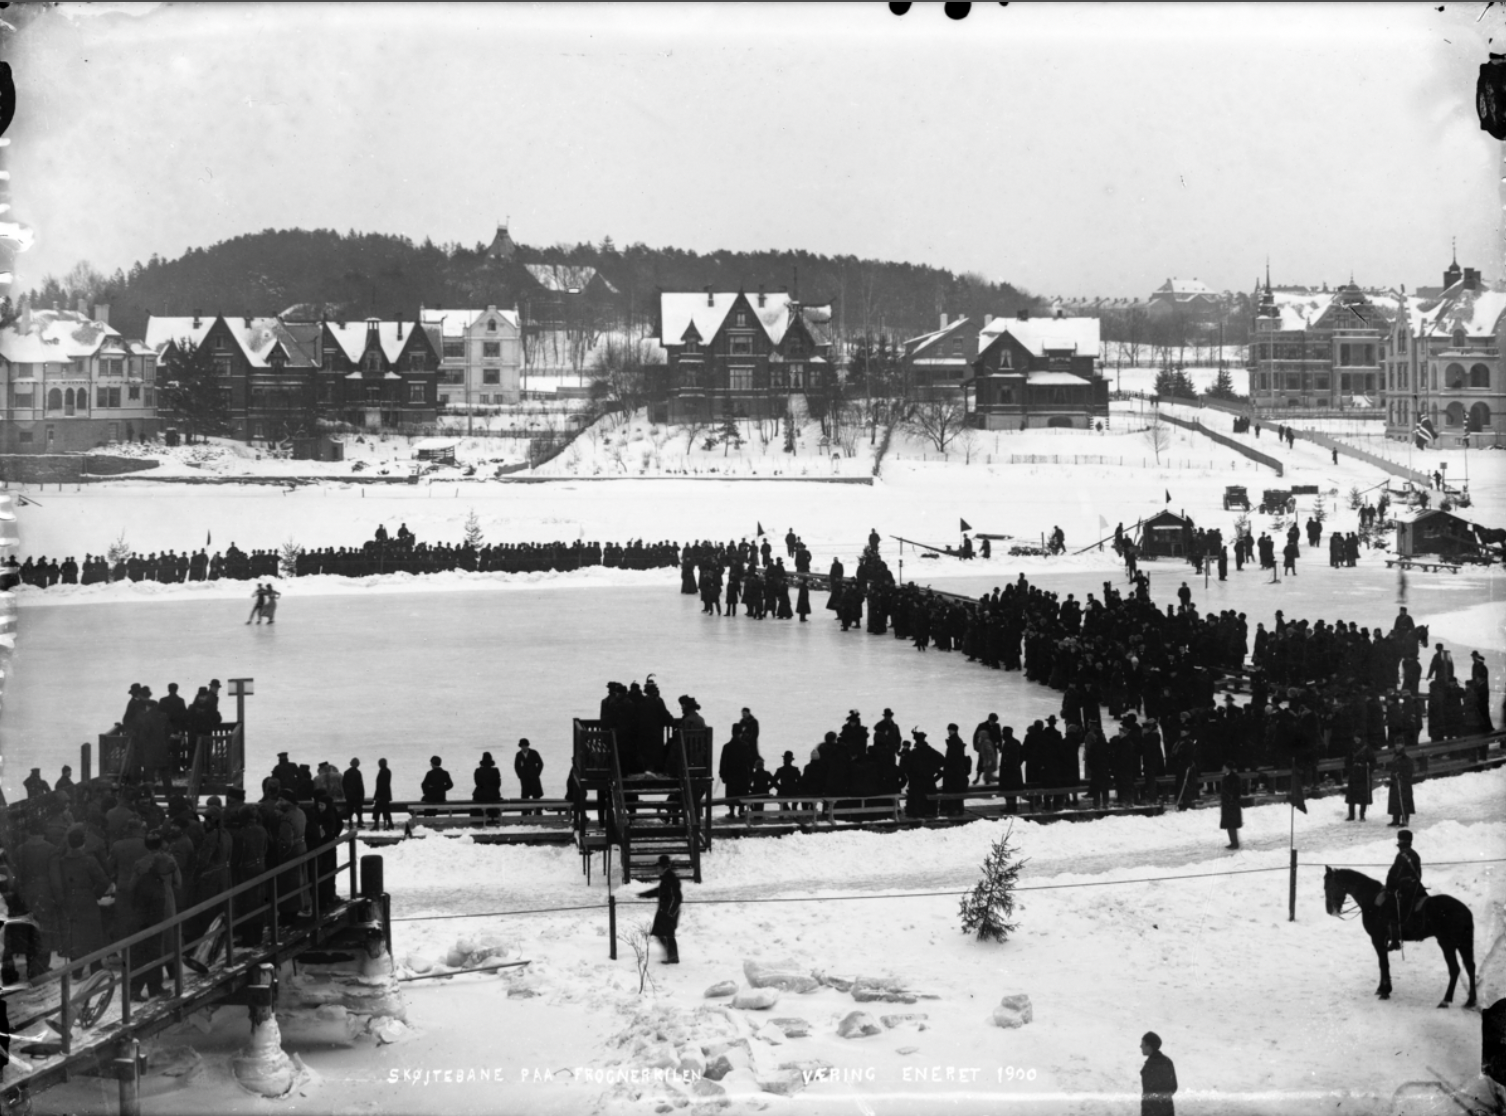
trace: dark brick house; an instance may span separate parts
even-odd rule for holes
[[[1024,310],[1015,318],[996,318],[981,329],[977,341],[978,354],[972,364],[965,397],[970,423],[985,429],[1022,429],[1028,427],[1070,427],[1084,429],[1109,418],[1108,385],[1097,367],[1100,348],[1099,320],[1085,317],[1030,318]]]
[[[971,374],[971,365],[978,358],[979,332],[977,323],[966,317],[960,317],[949,325],[947,315],[942,313],[938,330],[905,341],[902,357],[906,383],[917,399],[961,398]]]
[[[786,413],[791,396],[829,392],[834,380],[829,306],[803,306],[784,292],[706,292],[664,292],[659,301],[659,340],[666,353],[666,364],[657,373],[654,394],[664,401],[657,407],[663,422],[718,422],[725,417],[776,418]]]

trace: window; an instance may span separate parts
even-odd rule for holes
[[[951,350],[950,354],[953,358],[964,356],[964,340],[961,338],[954,338],[951,342]]]
[[[217,354],[214,358],[215,370],[217,375],[222,376],[230,376],[232,369],[232,364],[229,354]]]
[[[495,319],[489,319],[488,321],[487,328],[488,332],[496,332],[497,326]]]
[[[753,369],[749,367],[732,367],[729,372],[729,388],[734,391],[751,391],[753,387]]]
[[[1326,392],[1330,390],[1330,376],[1326,374],[1315,374],[1314,379],[1314,390],[1319,391]]]
[[[777,391],[785,390],[787,386],[787,376],[786,367],[782,365],[773,365],[770,369],[770,388]]]
[[[1368,394],[1374,394],[1376,390],[1377,378],[1377,374],[1371,373],[1367,373],[1364,377],[1364,391]]]
[[[128,389],[128,398],[131,402],[140,403],[141,388],[139,384],[131,384]],[[118,393],[118,388],[115,389]]]
[[[108,406],[109,390],[106,386],[101,385],[97,387],[96,402],[97,407],[103,408]]]
[[[101,373],[107,375],[119,376],[124,375],[124,360],[120,358],[104,358],[101,363]]]
[[[427,371],[427,354],[420,352],[411,352],[408,358],[409,371]]]
[[[729,338],[729,354],[735,356],[749,356],[753,355],[752,337],[748,335],[734,335]]]
[[[483,357],[490,358],[500,358],[500,342],[494,341],[483,342]]]
[[[1452,344],[1455,349],[1461,349],[1465,347],[1467,343],[1467,336],[1464,329],[1461,327],[1455,329],[1452,334]]]
[[[482,383],[489,385],[496,385],[500,384],[500,370],[496,368],[485,368],[483,371]]]
[[[1351,376],[1349,373],[1342,373],[1340,376],[1340,392],[1346,395],[1352,393]]]
[[[443,344],[443,353],[444,359],[463,359],[465,355],[465,348],[463,340],[445,340]]]
[[[1447,408],[1444,413],[1445,421],[1445,425],[1449,427],[1457,427],[1463,424],[1465,411],[1462,403],[1456,402],[1452,402]]]
[[[1297,391],[1301,390],[1301,375],[1298,373],[1286,373],[1286,390],[1291,391]]]
[[[45,426],[45,437],[46,445],[50,448],[55,441],[56,431],[55,425],[50,423]]]
[[[1465,369],[1460,363],[1450,363],[1445,370],[1444,377],[1446,387],[1450,390],[1462,389],[1465,385]]]
[[[327,371],[336,371],[336,356],[333,348],[326,348],[323,353],[322,368]]]
[[[32,388],[29,384],[24,386],[12,385],[12,406],[16,408],[24,408],[29,409],[35,407],[35,396]]]
[[[373,349],[366,352],[363,358],[363,367],[366,372],[381,372],[382,357],[379,351]]]
[[[218,353],[227,351],[227,343],[225,337],[217,337],[214,346],[214,351]]]
[[[327,381],[320,384],[320,402],[333,403],[336,398],[336,383],[332,381]]]
[[[285,367],[287,360],[286,355],[279,349],[270,356],[268,361],[270,366],[274,371],[281,372]]]
[[[1012,356],[1012,350],[1005,348],[1002,352],[1000,357],[999,366],[1002,369],[1012,369],[1013,365]]]
[[[1471,367],[1469,375],[1469,388],[1475,388],[1488,389],[1490,385],[1490,370],[1484,363],[1477,363]]]
[[[149,386],[143,389],[143,402],[146,407],[155,407],[155,389]]]
[[[788,366],[788,388],[793,391],[803,391],[806,386],[806,370],[804,364],[792,364]]]
[[[1398,354],[1403,354],[1407,352],[1408,338],[1407,333],[1398,333],[1396,337],[1396,350]]]
[[[698,342],[694,341],[686,341],[684,346],[683,353],[685,355],[697,354],[699,350]]]
[[[451,401],[451,397],[445,393],[440,393],[438,397],[438,403],[440,407],[447,407]]]
[[[382,393],[380,385],[374,384],[368,384],[365,390],[366,400],[369,402],[380,402]]]
[[[748,325],[747,318],[747,313],[740,311],[736,315],[736,326],[740,328],[744,328]]]
[[[18,437],[19,444],[31,444],[34,440],[34,434],[30,431],[20,431]]]
[[[409,401],[413,403],[417,403],[421,404],[425,402],[425,385],[421,383],[413,383],[409,385]]]

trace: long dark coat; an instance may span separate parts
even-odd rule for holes
[[[999,788],[1003,791],[1012,791],[1023,790],[1025,785],[1021,769],[1023,753],[1021,742],[1011,734],[1003,738],[999,746]]]
[[[68,848],[53,862],[52,873],[54,895],[63,917],[63,952],[71,959],[76,959],[103,948],[106,944],[99,900],[106,894],[110,885],[107,875],[96,859],[82,848]]]
[[[1141,1116],[1174,1116],[1174,1103],[1172,1098],[1178,1088],[1174,1065],[1170,1059],[1158,1050],[1148,1056],[1141,1070],[1142,1088],[1142,1099]]]
[[[502,801],[501,786],[501,771],[493,763],[489,764],[483,763],[474,770],[474,788],[472,800],[476,802],[497,803]]]
[[[422,801],[426,803],[444,803],[447,799],[447,792],[453,788],[453,781],[449,774],[441,767],[431,767],[422,780],[421,787]]]
[[[1243,781],[1237,773],[1231,772],[1223,777],[1220,789],[1220,828],[1225,830],[1242,828],[1242,809],[1241,800],[1244,792]]]
[[[353,810],[358,810],[364,805],[366,792],[363,773],[359,768],[351,767],[345,771],[342,777],[342,787],[345,800],[349,808]]]
[[[640,893],[641,898],[657,898],[658,902],[650,934],[657,938],[672,938],[676,931],[683,899],[681,880],[670,867],[661,874],[659,885]]]
[[[1392,759],[1391,765],[1387,812],[1394,816],[1411,816],[1416,812],[1413,794],[1413,781],[1414,763],[1409,755],[1399,754]]]
[[[1346,805],[1354,806],[1368,806],[1372,804],[1372,795],[1371,782],[1374,765],[1374,755],[1368,747],[1361,747],[1350,756],[1347,774]]]
[[[514,764],[515,773],[520,780],[521,794],[523,798],[539,798],[543,796],[541,777],[544,764],[541,756],[535,749],[531,748],[525,751],[520,750],[515,757]]]

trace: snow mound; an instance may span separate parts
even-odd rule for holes
[[[992,1019],[994,1025],[1008,1029],[1018,1028],[1033,1021],[1033,1007],[1027,994],[1007,994],[1001,1000],[1000,1005],[993,1010]]]
[[[738,992],[731,1003],[734,1008],[749,1010],[766,1010],[775,1006],[779,1000],[780,992],[778,988],[759,988]]]
[[[839,1024],[837,1032],[840,1037],[845,1038],[865,1037],[881,1033],[883,1029],[875,1019],[867,1013],[862,1011],[853,1011],[843,1018]]]
[[[808,993],[820,987],[821,982],[804,970],[794,960],[781,960],[765,963],[749,959],[744,961],[744,973],[749,984],[756,989],[771,988],[800,993]]]

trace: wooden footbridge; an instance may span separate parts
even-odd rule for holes
[[[139,1078],[144,1069],[141,1041],[213,1005],[246,1005],[254,1022],[266,1019],[275,1008],[279,967],[312,950],[349,952],[390,947],[389,903],[381,888],[380,856],[360,857],[360,882],[355,834],[350,833],[102,949],[68,961],[65,966],[2,989],[9,1020],[9,1061],[0,1080],[0,1102],[6,1112],[28,1111],[30,1097],[78,1075],[118,1078],[122,1116],[139,1116]],[[167,975],[160,992],[131,996],[132,985],[146,985],[150,973],[161,979],[163,965]]]

